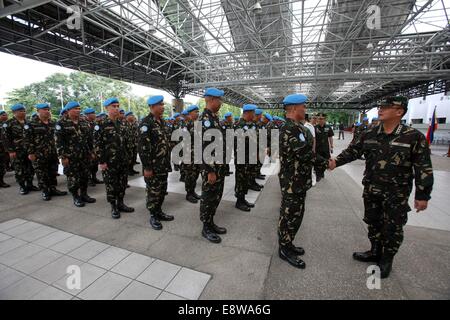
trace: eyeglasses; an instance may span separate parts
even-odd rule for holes
[[[387,109],[403,109],[403,108],[398,106],[392,105],[386,105],[384,106],[378,106],[377,108],[378,110]]]

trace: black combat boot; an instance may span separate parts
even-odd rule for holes
[[[73,202],[76,207],[84,207],[85,205],[84,201],[81,198],[78,194],[73,194]]]
[[[195,204],[198,203],[198,199],[194,196],[192,192],[188,192],[186,195],[186,200],[190,202]]]
[[[193,190],[192,194],[197,200],[201,200],[201,196],[194,191]]]
[[[111,203],[111,215],[113,219],[119,219],[121,217],[120,212],[118,209],[117,204],[117,203],[118,202],[114,201],[112,202]]]
[[[219,235],[213,231],[209,224],[205,223],[204,223],[202,232],[202,236],[211,242],[216,243],[220,243],[221,241],[221,239]]]
[[[25,195],[29,193],[29,191],[27,187],[26,188],[25,184],[21,183],[23,184],[19,184],[19,191],[21,195]]]
[[[157,215],[160,221],[172,221],[174,220],[174,216],[170,215],[169,215],[165,213],[160,209],[159,208]]]
[[[385,278],[389,277],[390,273],[392,269],[393,260],[393,256],[391,255],[389,255],[383,254],[380,259],[380,260],[377,265],[380,269],[380,275],[381,279],[385,279]]]
[[[242,211],[246,211],[247,212],[251,210],[246,204],[245,202],[245,198],[243,196],[239,196],[241,197],[238,197],[236,202],[235,207]]]
[[[255,206],[255,204],[251,203],[249,203],[244,197],[244,201],[246,205],[250,208],[254,208]]]
[[[266,180],[265,179],[266,176],[262,174],[258,174],[256,177],[256,179],[262,180]]]
[[[42,193],[42,198],[44,201],[48,201],[51,200],[51,193],[49,189],[47,188],[43,188]]]
[[[258,191],[258,192],[262,190],[262,189],[259,184],[250,184],[248,188],[249,190]]]
[[[124,204],[123,197],[119,197],[118,202],[118,207],[117,205],[119,211],[124,212],[130,213],[135,211],[135,209],[131,207],[129,207]]]
[[[211,229],[217,234],[226,234],[227,232],[226,228],[217,226],[214,222],[213,219],[210,225]]]
[[[289,247],[289,249],[295,253],[300,256],[300,255],[304,255],[305,254],[305,250],[301,247],[297,247],[292,244]]]
[[[87,190],[83,189],[81,192],[81,196],[80,197],[83,202],[88,203],[95,203],[96,201],[96,199],[91,197],[87,194]]]
[[[300,260],[299,255],[292,250],[287,246],[280,246],[279,249],[279,257],[284,260],[286,261],[293,266],[297,268],[304,269],[306,266],[305,262],[301,259]]]
[[[34,186],[32,180],[31,180],[26,182],[26,186],[29,191],[38,191],[41,189],[36,186]]]
[[[2,177],[0,177],[0,188],[6,188],[10,187],[10,185],[4,182],[4,178]]]
[[[57,187],[53,186],[50,188],[50,192],[51,196],[63,196],[67,195],[67,192],[65,191],[61,191],[55,188]]]
[[[369,251],[363,252],[354,252],[353,255],[353,259],[363,262],[379,262],[382,252],[382,247],[380,243],[376,241],[371,241],[371,248]]]
[[[151,227],[155,230],[161,230],[163,227],[160,221],[158,216],[152,213],[150,215],[150,223]]]

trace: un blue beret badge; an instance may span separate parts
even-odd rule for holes
[[[211,122],[209,120],[205,120],[204,122],[204,126],[208,128],[211,126]]]
[[[223,129],[226,129],[226,126],[222,126]]]
[[[61,126],[60,125],[56,125],[55,128],[57,130],[61,130]]]
[[[99,125],[95,125],[94,130],[97,131],[100,129]]]
[[[7,123],[4,123],[2,127],[5,128],[7,128],[8,124],[7,126]]]
[[[243,129],[248,130],[248,126],[246,124],[243,128]]]
[[[29,125],[25,124],[24,127],[25,130],[28,130],[29,129]]]
[[[305,142],[305,138],[303,134],[304,133],[300,133],[299,135],[299,139],[303,142]]]
[[[148,127],[146,126],[142,126],[141,128],[141,132],[147,132],[148,131]]]

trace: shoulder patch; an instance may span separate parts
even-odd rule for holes
[[[99,131],[100,128],[99,125],[95,125],[94,128],[95,131]]]
[[[3,128],[7,128],[8,126],[7,122],[6,124],[5,122],[2,126]]]
[[[303,133],[300,133],[299,135],[299,139],[303,142],[305,142],[305,138]]]
[[[142,131],[140,132],[147,132],[148,131],[148,127],[144,125],[145,126],[142,126],[140,130]]]
[[[29,129],[29,125],[27,124],[25,124],[24,127],[25,130],[28,130]]]
[[[204,126],[208,128],[211,126],[211,122],[209,120],[205,120],[204,122]]]
[[[61,127],[58,123],[55,127],[56,130],[61,130]]]
[[[248,126],[246,124],[243,128],[243,129],[248,130]]]

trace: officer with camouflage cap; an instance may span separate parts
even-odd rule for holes
[[[2,125],[8,120],[8,116],[5,110],[0,110],[0,188],[6,188],[10,187],[10,185],[4,182],[4,176],[7,170],[9,163],[9,156],[3,143],[3,132]]]
[[[333,151],[333,139],[334,133],[331,126],[326,123],[327,114],[323,113],[318,113],[318,122],[315,128],[315,152],[322,157],[328,159],[330,158]],[[324,176],[325,168],[319,166],[315,168],[316,177],[316,181],[319,182]]]
[[[138,151],[142,164],[144,178],[146,185],[146,206],[150,214],[150,224],[154,230],[161,230],[163,226],[160,221],[173,221],[174,217],[163,212],[162,207],[168,187],[168,173],[172,171],[170,159],[171,153],[171,138],[167,130],[166,124],[162,117],[164,112],[164,97],[159,95],[148,98],[147,103],[149,107],[149,113],[141,122],[139,126]]]
[[[377,263],[380,268],[382,278],[388,277],[392,268],[393,259],[403,240],[403,227],[407,221],[407,214],[411,209],[407,203],[415,180],[415,187],[414,208],[419,212],[427,208],[433,185],[433,173],[428,142],[423,134],[414,128],[401,124],[402,117],[406,114],[408,102],[406,97],[399,96],[387,98],[380,103],[378,113],[380,124],[362,132],[358,140],[351,144],[334,160],[330,160],[329,168],[333,169],[355,160],[364,155],[366,164],[363,181],[364,188],[363,195],[365,211],[364,216],[364,221],[368,226],[368,235],[371,245],[371,250],[364,252],[354,252],[353,259],[360,261]]]
[[[211,242],[220,244],[221,240],[219,234],[224,234],[228,231],[226,229],[218,226],[214,223],[214,216],[222,198],[224,186],[225,176],[227,170],[223,158],[218,161],[214,161],[215,154],[205,156],[205,150],[211,142],[207,141],[203,141],[202,146],[203,159],[202,172],[202,194],[200,204],[200,219],[203,224],[202,236]],[[217,115],[222,104],[222,100],[224,95],[224,91],[214,88],[206,88],[204,95],[206,106],[199,118],[202,124],[202,129],[205,135],[211,129],[221,130],[220,121]]]
[[[68,191],[72,194],[74,206],[83,207],[87,203],[93,203],[97,200],[90,197],[87,193],[89,173],[89,162],[94,156],[93,143],[87,122],[80,119],[81,108],[79,103],[75,101],[69,101],[64,108],[67,112],[67,116],[59,120],[56,124],[55,128],[56,144],[59,157],[64,168],[64,173],[67,177]]]
[[[37,187],[32,184],[34,174],[34,170],[31,162],[28,158],[27,148],[25,142],[25,130],[29,128],[29,124],[26,118],[26,110],[23,104],[18,103],[12,106],[11,110],[15,116],[2,124],[3,134],[3,142],[6,149],[9,154],[10,158],[13,162],[16,180],[19,185],[20,194],[24,195],[29,193],[31,191],[40,191]]]
[[[305,262],[299,257],[305,253],[303,248],[294,246],[293,242],[302,222],[305,210],[305,201],[307,190],[311,189],[312,183],[311,173],[314,164],[321,168],[326,168],[328,161],[320,157],[316,160],[313,151],[313,137],[309,129],[302,124],[305,119],[307,97],[302,94],[292,94],[284,98],[283,102],[286,113],[286,120],[280,129],[279,139],[280,143],[279,148],[280,167],[279,176],[282,197],[278,227],[279,247],[279,255],[281,259],[285,260],[293,266],[299,268],[305,268]]]
[[[128,177],[127,173],[129,157],[126,141],[127,131],[125,125],[120,121],[119,100],[114,97],[104,101],[103,104],[109,115],[102,121],[95,126],[94,131],[95,144],[97,149],[97,158],[102,172],[106,190],[106,197],[111,206],[111,215],[114,220],[120,218],[120,212],[134,212],[134,208],[125,205],[124,200]]]
[[[49,201],[52,196],[62,196],[68,193],[56,189],[57,183],[57,175],[59,162],[55,140],[55,122],[51,119],[50,106],[48,103],[41,103],[36,105],[37,113],[37,117],[31,120],[25,132],[25,143],[27,147],[28,157],[32,162],[38,180],[39,186],[42,191],[42,200]]]

